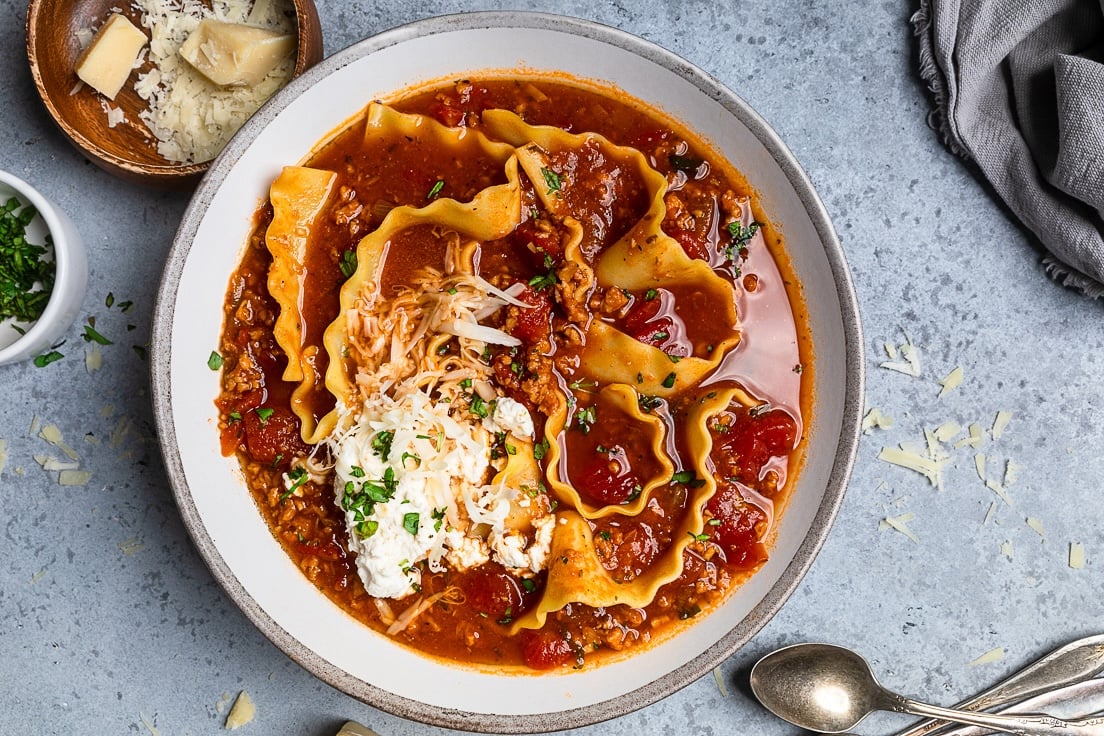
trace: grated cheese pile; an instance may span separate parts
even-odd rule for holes
[[[167,160],[180,163],[197,163],[214,159],[231,137],[258,108],[291,77],[294,67],[294,55],[277,65],[258,85],[246,87],[221,87],[212,83],[180,56],[179,48],[204,18],[233,23],[244,23],[288,34],[296,33],[294,17],[284,13],[281,5],[270,0],[214,0],[209,7],[199,0],[133,0],[133,4],[141,13],[141,23],[151,34],[148,59],[154,67],[138,76],[134,89],[149,106],[138,115],[158,141],[158,153]]]
[[[524,441],[533,438],[533,424],[527,410],[506,397],[496,399],[494,413],[481,420],[451,416],[449,403],[435,402],[420,388],[400,389],[393,398],[383,394],[361,408],[355,424],[346,433],[334,438],[337,500],[345,512],[351,550],[356,552],[357,571],[370,595],[382,598],[402,598],[420,589],[421,571],[416,564],[425,560],[433,573],[443,571],[442,559],[461,570],[495,559],[509,569],[537,572],[546,566],[555,519],[549,515],[533,519],[533,538],[508,528],[507,519],[515,505],[526,507],[530,501],[522,489],[484,483],[490,461],[490,434],[504,430]],[[486,537],[474,533],[477,527],[490,529]]]

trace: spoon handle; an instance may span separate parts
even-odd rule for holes
[[[973,697],[954,706],[958,710],[985,710],[1043,693],[1049,690],[1089,679],[1104,671],[1104,633],[1073,641],[1049,653],[997,684]],[[925,736],[945,726],[945,722],[937,720],[927,720],[899,732],[894,736]]]
[[[1074,719],[1104,712],[1104,679],[1090,679],[1050,690],[1017,703],[999,712],[1007,714],[1046,713],[1057,718]],[[975,726],[952,726],[942,721],[934,721],[946,728],[940,730],[941,736],[982,736],[992,732],[987,728]]]
[[[901,697],[893,704],[893,710],[955,722],[986,727],[998,731],[1014,734],[1018,736],[1104,736],[1104,717],[1092,717],[1075,721],[1068,721],[1045,715],[1011,715],[955,710],[931,705]]]

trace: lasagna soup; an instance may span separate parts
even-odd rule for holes
[[[811,365],[802,303],[780,243],[743,176],[688,130],[621,93],[568,78],[531,76],[460,81],[370,103],[361,118],[329,137],[302,165],[285,167],[272,184],[226,296],[220,424],[223,451],[238,456],[257,505],[286,552],[321,591],[362,623],[428,655],[462,663],[538,669],[578,667],[658,641],[714,607],[767,560],[774,525],[798,470],[810,403]]]

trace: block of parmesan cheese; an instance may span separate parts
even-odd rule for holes
[[[140,52],[147,42],[145,34],[122,15],[114,14],[109,17],[77,60],[76,73],[81,80],[113,101],[131,73]]]
[[[224,86],[252,86],[260,83],[274,67],[295,50],[296,44],[295,36],[249,25],[230,23],[205,18],[181,46],[179,54],[202,74],[216,84]]]

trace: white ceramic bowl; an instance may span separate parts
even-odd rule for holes
[[[24,180],[4,171],[0,171],[0,203],[6,202],[13,194],[24,204],[33,205],[39,215],[27,227],[28,241],[38,244],[44,243],[47,233],[51,235],[53,256],[55,263],[55,281],[49,301],[40,318],[29,325],[19,325],[26,330],[22,335],[12,325],[12,320],[0,321],[0,365],[18,362],[48,352],[72,323],[79,312],[86,290],[88,273],[86,255],[82,239],[70,218],[53,203]]]
[[[328,683],[380,708],[421,721],[465,730],[512,733],[557,730],[593,723],[651,703],[707,673],[759,630],[792,592],[819,550],[841,501],[858,439],[863,381],[861,329],[850,277],[828,216],[799,165],[766,123],[738,97],[686,62],[648,42],[607,27],[567,18],[512,11],[442,17],[419,22],[372,37],[330,58],[291,84],[245,126],[210,170],[189,207],[170,255],[158,300],[153,335],[155,410],[166,464],[184,520],[213,574],[244,612],[279,648]],[[352,619],[319,593],[289,560],[269,531],[244,486],[235,459],[220,456],[214,402],[219,378],[205,363],[218,342],[226,283],[240,256],[255,210],[283,165],[301,161],[329,131],[356,115],[370,100],[424,81],[475,76],[481,69],[557,70],[613,84],[665,111],[705,137],[748,176],[772,222],[781,229],[809,308],[815,355],[815,403],[806,463],[781,522],[770,561],[720,608],[669,640],[624,660],[564,674],[498,675],[446,665],[404,649]]]

